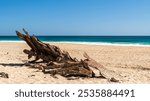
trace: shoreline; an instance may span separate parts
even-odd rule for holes
[[[131,47],[129,46],[134,47],[150,47],[150,43],[149,45],[145,44],[146,45],[142,44],[128,44],[120,43],[122,44],[117,43],[113,43],[99,42],[69,42],[63,41],[59,42],[45,41],[41,41],[47,43],[48,43],[52,44],[50,43],[55,44],[73,44],[77,45],[75,44],[80,45],[89,45],[102,46],[120,46]],[[23,41],[0,41],[0,43],[26,43]]]

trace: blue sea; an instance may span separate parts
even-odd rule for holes
[[[146,46],[150,46],[150,36],[37,36],[41,41],[46,42],[58,42],[69,43],[86,44],[105,45],[132,45],[134,46],[139,45],[144,46],[142,45]],[[24,42],[16,36],[0,36],[0,42]]]

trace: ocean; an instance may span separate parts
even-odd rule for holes
[[[37,36],[41,41],[46,42],[56,42],[69,43],[86,44],[105,45],[134,45],[132,46],[139,45],[150,46],[150,36]],[[0,42],[24,42],[16,36],[0,36]]]

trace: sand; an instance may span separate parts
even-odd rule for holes
[[[143,84],[150,83],[150,47],[130,46],[115,46],[95,45],[90,45],[63,43],[50,43],[59,46],[62,50],[66,50],[70,53],[72,57],[76,57],[79,59],[84,59],[83,54],[85,52],[87,52],[90,56],[103,65],[107,68],[114,71],[117,75],[119,74],[120,83],[127,84]],[[4,72],[9,74],[9,78],[4,78],[0,77],[0,83],[7,84],[86,84],[93,84],[91,83],[98,84],[107,84],[112,83],[114,82],[110,82],[106,79],[94,78],[89,78],[73,80],[68,80],[65,78],[61,76],[57,75],[57,79],[53,77],[48,74],[43,74],[40,70],[36,69],[32,69],[27,66],[24,66],[24,63],[28,61],[27,56],[27,55],[23,53],[23,49],[29,49],[29,47],[24,43],[0,42],[0,72]]]

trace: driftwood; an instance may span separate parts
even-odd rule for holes
[[[0,77],[5,78],[9,78],[8,74],[4,72],[0,72]]]
[[[28,59],[32,58],[30,57],[35,57],[35,60],[31,61],[28,62],[33,63],[34,63],[40,59],[43,61],[41,63],[37,63],[32,65],[32,68],[37,68],[41,69],[43,73],[48,73],[52,75],[58,74],[65,77],[75,76],[76,77],[86,77],[95,78],[100,77],[108,79],[113,82],[118,82],[118,80],[112,76],[113,73],[102,65],[97,62],[93,59],[89,57],[87,53],[83,53],[85,54],[83,56],[87,59],[81,60],[77,60],[76,58],[72,58],[68,52],[66,51],[62,51],[59,47],[45,43],[41,42],[38,38],[33,35],[34,36],[30,36],[28,32],[23,29],[23,30],[25,34],[23,34],[18,31],[16,31],[17,36],[25,41],[31,49],[31,50],[24,49],[23,52],[28,55]]]

